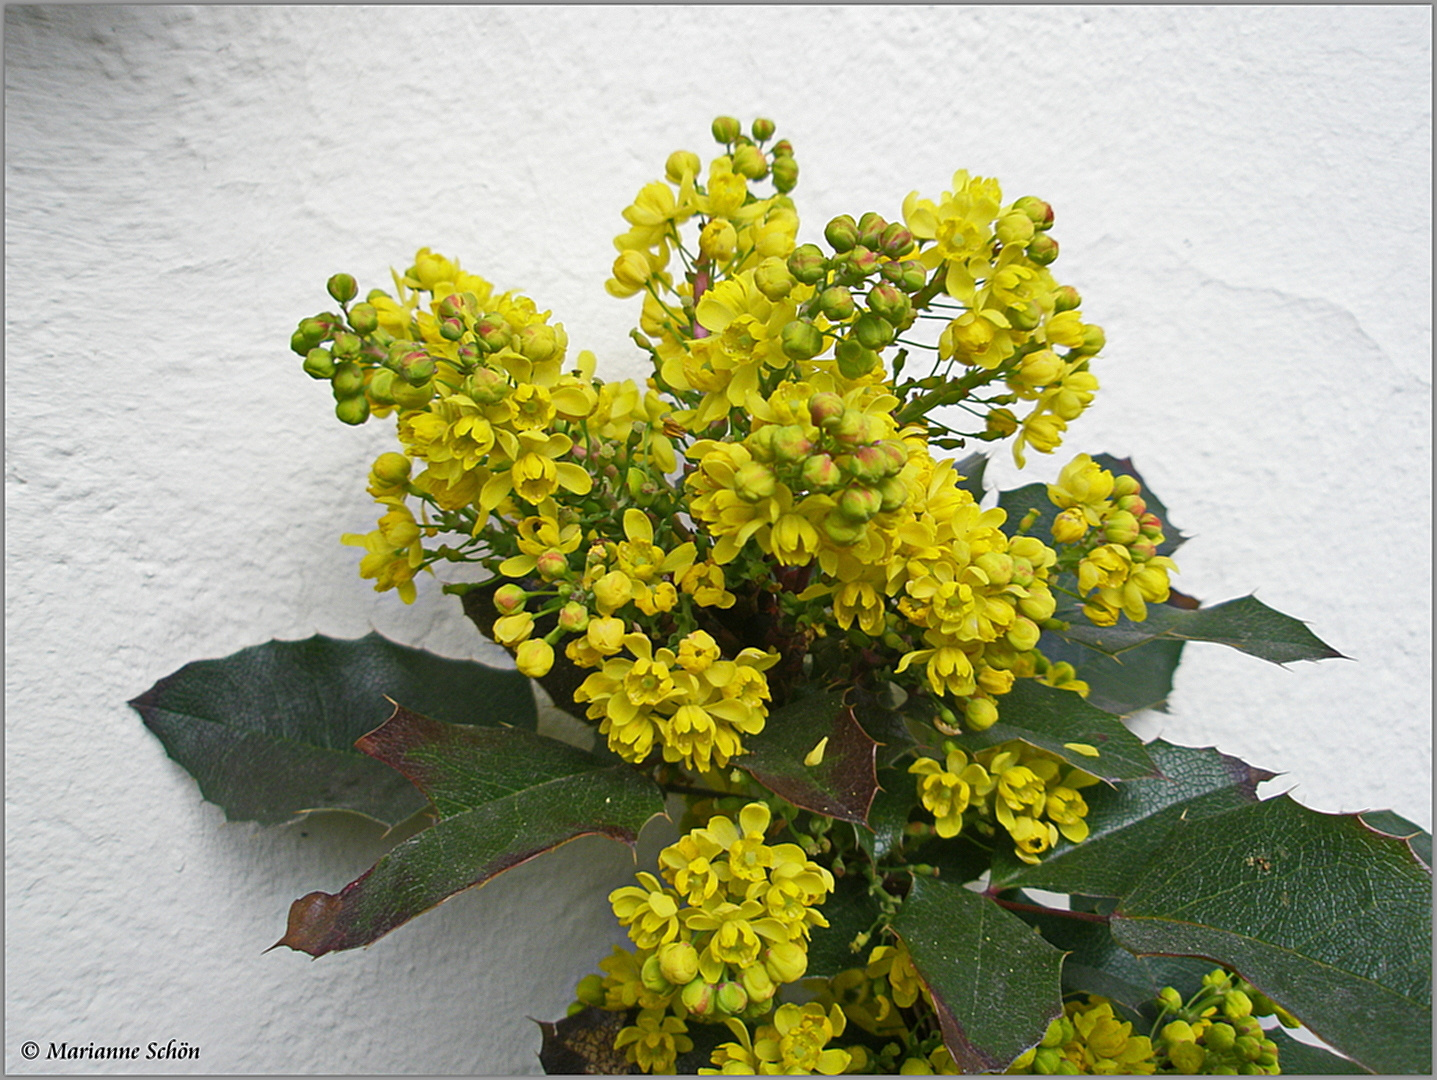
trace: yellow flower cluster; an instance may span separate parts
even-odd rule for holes
[[[1073,1000],[1066,1004],[1064,1015],[1053,1021],[1039,1045],[1019,1056],[1007,1070],[1008,1074],[1104,1074],[1149,1075],[1157,1071],[1153,1045],[1148,1036],[1133,1034],[1133,1024],[1116,1018],[1111,1001],[1091,995],[1084,1004]]]
[[[808,858],[796,843],[765,844],[772,813],[764,803],[745,805],[736,820],[717,814],[659,854],[661,880],[650,873],[637,874],[640,885],[621,888],[610,894],[610,904],[635,945],[635,953],[618,949],[600,965],[606,975],[587,979],[578,987],[581,1001],[615,1011],[639,1008],[638,1025],[623,1029],[616,1045],[629,1047],[629,1059],[651,1073],[671,1071],[688,1018],[711,1022],[740,1015],[756,1018],[770,1011],[778,986],[799,980],[806,970],[809,928],[828,925],[818,909],[834,886],[831,873]],[[795,1043],[806,1045],[804,1034]]]
[[[1042,200],[1026,196],[1005,207],[999,182],[958,171],[951,189],[935,203],[913,192],[904,200],[904,218],[915,239],[932,242],[918,256],[925,267],[942,273],[945,291],[967,309],[946,326],[939,341],[940,359],[954,358],[971,368],[1001,371],[1017,398],[1035,403],[1020,423],[1007,409],[994,410],[989,422],[1003,434],[1016,428],[1013,456],[1022,467],[1026,445],[1046,454],[1056,450],[1068,425],[1089,406],[1098,387],[1088,362],[1106,343],[1101,328],[1081,322],[1078,293],[1070,287],[1058,285],[1047,267],[1057,258],[1058,244],[1047,234],[1053,220],[1052,208]]]
[[[1146,620],[1146,604],[1164,602],[1170,594],[1169,573],[1178,570],[1171,557],[1157,555],[1157,547],[1164,542],[1160,520],[1147,509],[1138,480],[1128,475],[1114,475],[1097,464],[1086,454],[1080,454],[1064,467],[1056,484],[1047,486],[1050,501],[1060,509],[1051,529],[1056,542],[1075,548],[1083,553],[1076,568],[1080,592],[1085,596],[1084,615],[1097,626],[1112,626],[1122,613],[1135,622]]]
[[[968,820],[996,821],[1013,839],[1017,856],[1028,864],[1038,864],[1040,855],[1055,845],[1060,835],[1075,844],[1088,837],[1087,805],[1078,791],[1099,781],[1081,769],[1067,768],[1057,756],[1015,740],[979,752],[971,758],[953,743],[946,744],[944,762],[921,756],[907,770],[918,776],[917,793],[922,806],[935,816],[935,832],[944,839],[959,835]]]
[[[826,1011],[820,1004],[810,1002],[803,1005],[785,1003],[775,1010],[771,1023],[760,1026],[752,1039],[742,1021],[732,1018],[726,1022],[739,1041],[722,1044],[714,1050],[711,1060],[715,1068],[699,1068],[700,1075],[833,1075],[864,1070],[854,1067],[856,1057],[866,1061],[866,1054],[861,1046],[847,1050],[827,1045],[845,1031],[845,1013],[835,1005]]]

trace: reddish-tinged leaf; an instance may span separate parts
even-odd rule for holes
[[[824,815],[863,825],[878,787],[876,775],[876,743],[859,724],[839,693],[822,693],[808,697],[769,714],[764,731],[746,740],[747,754],[735,761],[763,786],[793,804]],[[826,737],[821,759],[816,765],[806,765],[805,760]]]
[[[597,833],[632,844],[644,822],[663,811],[663,797],[657,786],[628,767],[610,765],[555,740],[514,729],[470,728],[447,724],[398,708],[388,722],[358,741],[360,749],[404,774],[431,799],[440,821],[395,848],[366,873],[334,895],[315,891],[293,903],[285,936],[278,943],[314,956],[366,945],[451,896],[579,836]]]
[[[608,1011],[590,1006],[555,1023],[538,1021],[543,1036],[539,1057],[546,1075],[615,1075],[632,1074],[637,1070],[628,1062],[625,1052],[614,1048],[614,1038],[629,1021],[626,1013]]]

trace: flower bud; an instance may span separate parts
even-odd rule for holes
[[[351,328],[357,333],[363,335],[371,334],[378,326],[378,314],[376,309],[370,304],[366,302],[354,306],[348,313],[348,317]]]
[[[831,457],[825,453],[808,458],[804,463],[801,472],[802,481],[806,488],[813,491],[827,492],[835,489],[843,480],[842,472]]]
[[[583,605],[574,601],[570,601],[561,608],[558,614],[558,626],[563,630],[570,633],[581,633],[585,631],[590,620],[588,609]],[[691,975],[686,978],[670,978],[671,982],[679,983],[687,982]]]
[[[835,357],[841,374],[848,379],[858,379],[872,371],[879,365],[878,353],[866,347],[859,341],[854,339],[848,339],[839,343],[835,350]]]
[[[746,1004],[753,1002],[765,1002],[772,999],[777,988],[765,965],[761,964],[752,964],[745,967],[740,974],[740,981],[747,998]],[[720,1000],[722,1001],[724,987],[720,986]]]
[[[892,512],[898,510],[908,501],[909,491],[908,486],[895,476],[888,476],[879,481],[877,488],[881,501],[881,512]]]
[[[1013,574],[1013,559],[1011,555],[1002,552],[990,551],[984,553],[974,560],[973,565],[987,576],[990,583],[999,586],[1006,586],[1011,582]]]
[[[829,430],[835,427],[847,410],[844,401],[838,394],[830,392],[820,392],[813,395],[808,402],[810,418],[814,425],[824,430]]]
[[[1251,1015],[1253,1009],[1251,1000],[1242,990],[1231,990],[1225,995],[1222,1008],[1225,1017],[1231,1020],[1241,1019]]]
[[[880,215],[875,212],[865,212],[858,220],[858,243],[872,250],[878,250],[884,230],[888,227],[888,222]]]
[[[670,983],[676,985],[685,985],[692,981],[698,973],[699,956],[695,948],[690,942],[677,941],[661,945],[655,954],[664,978]]]
[[[759,180],[767,176],[769,170],[767,160],[764,154],[758,147],[751,144],[739,145],[733,155],[733,172],[753,180]]]
[[[855,479],[868,483],[876,483],[893,472],[889,453],[882,445],[875,445],[858,446],[850,456],[849,471]]]
[[[1135,542],[1140,534],[1139,520],[1127,511],[1118,510],[1108,516],[1103,524],[1103,534],[1106,541],[1127,546]]]
[[[843,490],[837,501],[838,512],[848,519],[855,522],[866,522],[880,511],[882,499],[878,491],[858,486],[852,486]]]
[[[772,462],[774,458],[773,442],[777,432],[777,426],[769,424],[755,430],[744,442],[744,447],[748,449],[754,460],[764,463]]]
[[[818,297],[818,311],[832,321],[843,321],[851,317],[856,309],[852,296],[848,289],[836,285],[825,289]]]
[[[771,138],[776,130],[774,122],[770,119],[761,117],[754,120],[751,126],[752,137],[759,142],[764,142]]]
[[[318,345],[327,338],[327,324],[317,318],[305,318],[299,323],[297,332],[307,344],[305,351]]]
[[[761,462],[751,461],[738,469],[734,476],[734,489],[741,499],[750,503],[756,503],[773,496],[777,487],[777,480],[772,471]]]
[[[357,396],[341,399],[336,402],[335,413],[338,419],[347,424],[356,426],[364,423],[370,415],[370,405],[365,395],[361,394]]]
[[[976,696],[969,699],[964,708],[964,720],[968,727],[975,731],[983,731],[990,727],[997,722],[999,714],[997,706],[990,698]]]
[[[302,366],[304,371],[315,379],[330,379],[334,377],[336,370],[334,359],[330,352],[322,348],[314,348],[307,353]]]
[[[701,161],[697,154],[687,151],[680,150],[670,154],[666,161],[665,170],[666,178],[673,183],[677,184],[681,183],[686,175],[691,178],[698,176],[701,168]]]
[[[835,512],[826,515],[821,526],[825,535],[836,546],[850,546],[858,542],[865,534],[867,526],[865,522],[852,520],[839,513]]]
[[[1182,1008],[1183,1002],[1181,994],[1171,986],[1162,988],[1157,997],[1158,1002],[1168,1011],[1176,1011]]]
[[[472,400],[479,404],[495,404],[507,397],[511,390],[507,379],[504,374],[491,368],[483,367],[475,371],[463,381],[463,390]]]
[[[906,261],[884,263],[880,268],[880,275],[904,292],[910,294],[920,291],[927,282],[927,272],[922,263],[916,260],[904,260]]]
[[[495,592],[493,602],[496,610],[505,614],[512,614],[521,610],[524,606],[527,594],[519,585],[510,583],[502,586]]]
[[[406,482],[410,476],[412,467],[409,458],[402,454],[394,452],[387,452],[382,454],[375,460],[371,471],[377,479],[386,484],[397,485]]]
[[[808,963],[807,952],[803,945],[792,941],[774,944],[764,955],[764,965],[775,982],[782,984],[797,982],[806,972]]]
[[[338,273],[328,278],[327,289],[330,295],[338,302],[345,303],[352,299],[357,293],[357,284],[353,276],[346,273]]]
[[[1006,635],[1008,641],[1018,652],[1027,652],[1037,645],[1041,632],[1039,628],[1031,619],[1019,616],[1009,628]]]
[[[1024,250],[1031,261],[1041,266],[1048,266],[1056,260],[1059,254],[1059,243],[1046,233],[1040,233],[1034,237]]]
[[[559,551],[546,551],[536,557],[536,568],[541,577],[548,581],[567,575],[569,569],[566,556]]]
[[[911,310],[911,304],[907,296],[892,284],[885,283],[874,286],[868,293],[868,305],[871,312],[895,327],[902,323]]]
[[[789,270],[800,283],[807,284],[815,284],[822,281],[827,274],[827,261],[821,250],[814,244],[804,244],[797,248],[788,258],[787,265]]]
[[[1014,211],[1000,217],[995,226],[995,235],[1004,246],[1022,246],[1028,244],[1033,238],[1036,232],[1034,222],[1025,214],[1020,211]]]
[[[714,218],[704,225],[699,238],[699,253],[701,259],[719,262],[726,262],[733,257],[737,243],[737,234],[732,222],[722,218]]]
[[[652,274],[650,262],[643,252],[633,249],[625,249],[615,260],[612,266],[612,275],[622,288],[634,292],[642,290]],[[505,335],[507,341],[507,331]]]
[[[796,319],[786,324],[779,334],[779,343],[785,356],[792,360],[811,360],[826,348],[822,332],[806,319]]]
[[[332,348],[334,355],[347,359],[355,357],[361,350],[362,343],[359,337],[352,333],[346,332],[339,332],[335,336]]]
[[[363,394],[365,384],[363,370],[356,363],[344,362],[337,365],[331,378],[332,392],[337,400],[349,399]]]
[[[1206,1032],[1204,1040],[1206,1047],[1223,1055],[1232,1048],[1236,1038],[1236,1031],[1231,1025],[1219,1022],[1212,1025]]]
[[[893,341],[895,334],[894,324],[869,311],[858,318],[854,328],[855,339],[866,349],[876,351],[885,347]]]
[[[462,338],[466,329],[462,321],[454,316],[442,321],[439,328],[440,335],[447,341],[456,342]]]
[[[399,375],[412,386],[419,386],[429,381],[435,375],[437,368],[435,360],[422,350],[411,350],[401,359],[400,364]]]
[[[711,133],[717,142],[726,144],[734,142],[741,135],[742,129],[740,121],[735,118],[727,116],[721,116],[714,119],[711,126]]]
[[[1175,1069],[1182,1074],[1192,1075],[1200,1072],[1202,1068],[1206,1054],[1205,1050],[1194,1041],[1183,1041],[1170,1046],[1168,1050],[1168,1058]]]
[[[1075,288],[1069,285],[1064,285],[1057,288],[1054,293],[1054,313],[1059,314],[1078,309],[1082,304],[1081,296]]]
[[[838,252],[844,252],[852,250],[858,242],[858,227],[852,216],[846,214],[833,218],[825,228],[825,238],[831,247]]]
[[[1007,317],[1010,324],[1013,328],[1025,332],[1033,330],[1041,323],[1043,315],[1042,309],[1036,304],[1029,302],[1018,302],[1007,309]]]
[[[877,249],[884,255],[891,259],[898,259],[910,253],[915,248],[915,241],[910,231],[900,223],[894,222],[886,226],[879,238]]]
[[[1032,196],[1024,196],[1014,202],[1012,209],[1026,215],[1038,230],[1046,230],[1052,226],[1054,219],[1052,207],[1045,201]]]
[[[611,613],[624,605],[630,600],[633,590],[633,582],[625,573],[616,570],[606,574],[593,585],[593,594],[601,610],[607,613]]]
[[[1063,373],[1065,363],[1050,349],[1043,349],[1026,356],[1019,366],[1019,376],[1024,383],[1032,387],[1048,386],[1058,381]]]
[[[481,348],[488,352],[496,352],[508,346],[511,341],[511,333],[509,325],[500,315],[490,315],[480,320],[475,326],[475,333],[477,342]],[[647,260],[644,260],[646,275],[647,273]]]
[[[776,302],[786,298],[797,282],[789,270],[784,260],[776,256],[768,256],[757,268],[754,273],[754,284],[765,297],[771,301]]]
[[[559,351],[559,342],[554,328],[546,324],[533,324],[523,328],[515,335],[517,348],[525,358],[536,364],[541,364],[555,358]]]
[[[1163,536],[1161,522],[1152,512],[1145,512],[1137,519],[1142,536],[1156,542],[1161,542]]]
[[[549,673],[554,663],[554,653],[552,647],[543,638],[532,638],[519,645],[516,654],[516,666],[520,673],[530,678],[540,678]]]
[[[699,976],[684,986],[680,993],[680,1000],[688,1011],[698,1017],[706,1017],[714,1011],[714,988]]]
[[[804,425],[783,425],[774,431],[771,447],[775,460],[785,464],[793,464],[808,458],[815,448],[808,437]]]
[[[719,1013],[725,1015],[732,1015],[743,1011],[749,1004],[749,996],[741,984],[731,980],[720,983],[717,988],[714,1004]],[[755,970],[762,971],[762,967],[752,968],[746,970]]]
[[[859,409],[846,409],[832,428],[833,438],[840,443],[854,448],[870,441],[871,422],[868,416]]]
[[[881,264],[877,252],[865,246],[861,245],[854,248],[847,264],[847,268],[851,277],[856,281],[873,274],[878,271]]]
[[[776,190],[782,194],[787,194],[795,188],[799,178],[799,166],[792,156],[776,156],[772,163],[772,179]]]
[[[580,980],[576,988],[576,996],[582,1004],[594,1006],[602,1006],[605,1000],[602,975],[590,974]]]
[[[1105,334],[1100,326],[1093,324],[1083,324],[1083,343],[1074,353],[1079,356],[1089,356],[1096,355],[1105,347],[1106,341]]]

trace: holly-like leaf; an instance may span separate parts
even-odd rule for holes
[[[277,943],[315,956],[368,944],[445,899],[581,835],[600,834],[632,845],[643,823],[664,810],[659,787],[626,766],[607,765],[586,753],[552,739],[523,731],[450,725],[398,708],[385,724],[359,741],[360,749],[407,776],[429,799],[441,820],[393,849],[362,876],[334,895],[316,891],[292,903],[286,935]]]
[[[863,825],[877,789],[876,766],[877,743],[861,728],[841,694],[825,692],[809,696],[770,713],[762,732],[745,739],[746,754],[734,761],[764,787],[793,804],[823,815]],[[814,766],[804,763],[825,738],[821,759]]]
[[[1278,1046],[1278,1063],[1283,1075],[1368,1075],[1367,1071],[1355,1062],[1337,1055],[1326,1049],[1294,1039],[1281,1028],[1269,1029],[1265,1034]]]
[[[1028,865],[1001,847],[995,854],[991,883],[1002,888],[1021,886],[1089,896],[1121,897],[1143,872],[1179,821],[1196,821],[1256,801],[1256,785],[1276,775],[1210,749],[1187,748],[1156,740],[1146,747],[1162,776],[1133,780],[1112,788],[1095,787],[1084,789],[1090,835],[1077,845],[1064,839],[1036,865]]]
[[[541,1029],[540,1063],[547,1075],[622,1075],[635,1073],[637,1068],[628,1061],[624,1050],[614,1048],[614,1039],[628,1022],[627,1014],[590,1006],[555,1023],[536,1021]]]
[[[847,969],[865,966],[870,952],[878,941],[867,941],[856,951],[851,947],[859,935],[871,931],[880,914],[879,905],[869,892],[864,876],[855,874],[836,879],[835,888],[819,909],[830,926],[811,928],[808,951],[807,977],[832,977]]]
[[[892,926],[907,946],[920,976],[931,993],[945,1044],[962,1072],[1001,1072],[1022,1052],[1040,1042],[1049,1023],[1061,1013],[1060,969],[1063,955],[1014,915],[1000,908],[993,900],[961,886],[917,877]]]
[[[1407,840],[1415,855],[1428,867],[1432,866],[1432,835],[1419,826],[1389,810],[1365,811],[1361,815],[1364,822],[1370,827],[1388,835],[1397,836]]]
[[[448,659],[399,645],[375,633],[345,641],[318,635],[302,641],[274,641],[240,651],[224,659],[193,662],[166,677],[130,703],[173,758],[196,779],[205,798],[223,808],[228,819],[275,824],[312,810],[347,810],[393,826],[422,808],[426,801],[403,778],[353,747],[356,740],[385,721],[395,702],[452,723],[533,728],[537,717],[531,689],[524,676],[470,661]]]
[[[872,803],[867,817],[868,829],[858,829],[859,844],[874,861],[882,859],[901,845],[909,813],[916,800],[914,777],[901,769],[885,768],[878,771],[879,789]]]
[[[1051,631],[1044,631],[1038,647],[1039,651],[1052,662],[1068,662],[1074,666],[1078,678],[1088,683],[1090,689],[1086,699],[1093,706],[1121,717],[1127,717],[1145,709],[1166,710],[1167,699],[1172,689],[1174,673],[1181,658],[1184,642],[1162,638],[1151,640],[1116,657],[1077,643]]]
[[[1149,605],[1147,620],[1134,624],[1123,615],[1113,627],[1097,627],[1076,620],[1062,635],[1068,639],[1115,656],[1157,639],[1218,642],[1277,664],[1339,657],[1343,655],[1320,640],[1301,621],[1276,611],[1250,595],[1207,608],[1185,610],[1169,605]]]
[[[1000,720],[987,730],[962,736],[962,744],[976,750],[1017,739],[1052,753],[1072,765],[1109,782],[1157,776],[1157,769],[1141,741],[1116,717],[1093,706],[1076,693],[1044,685],[1032,679],[1018,679],[1009,693],[998,699]],[[1099,753],[1095,758],[1071,749],[1071,745],[1092,747]]]
[[[1427,1073],[1431,1067],[1431,872],[1414,857],[1406,841],[1371,830],[1355,815],[1323,815],[1282,796],[1209,818],[1180,823],[1110,919],[1113,937],[1135,953],[1200,956],[1232,968],[1291,1012],[1329,1044],[1374,1073]]]
[[[956,486],[969,492],[977,502],[981,502],[985,494],[983,482],[986,469],[989,460],[987,455],[979,450],[969,454],[954,464],[954,473],[963,478]]]

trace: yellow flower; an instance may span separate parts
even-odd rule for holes
[[[642,887],[628,886],[610,892],[609,901],[620,924],[628,927],[630,937],[640,949],[652,949],[677,939],[681,924],[678,904],[675,896],[664,888],[652,874],[641,872],[636,875]]]
[[[922,777],[918,783],[918,795],[924,807],[934,814],[936,820],[935,829],[939,836],[946,839],[958,835],[963,825],[963,814],[968,808],[976,788],[980,797],[988,791],[991,785],[987,771],[977,763],[968,764],[967,755],[955,747],[948,752],[943,766],[932,758],[922,757],[909,766],[908,772]]]
[[[826,1048],[828,1043],[842,1034],[846,1026],[843,1011],[836,1004],[826,1012],[821,1005],[811,1002],[801,1006],[792,1003],[781,1005],[774,1014],[772,1024],[760,1028],[754,1041],[754,1053],[764,1064],[763,1072],[790,1075],[837,1075],[847,1068],[852,1059],[847,1051],[836,1048]]]
[[[683,1021],[658,1009],[641,1010],[634,1025],[623,1028],[615,1038],[614,1049],[625,1049],[628,1060],[648,1073],[665,1074],[672,1073],[678,1055],[693,1049],[693,1041],[686,1035],[687,1027]]]

